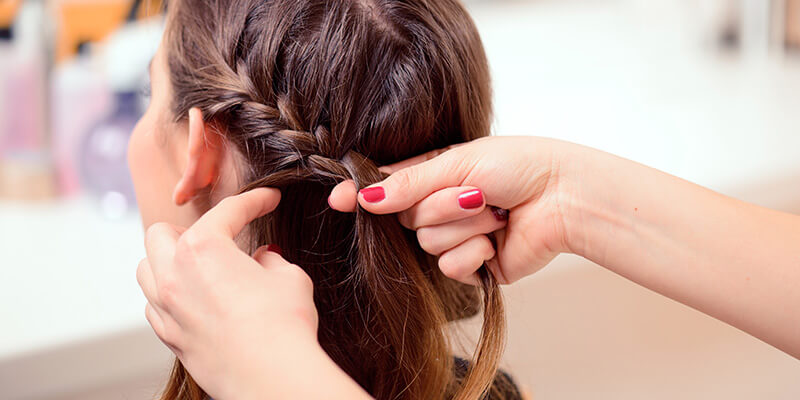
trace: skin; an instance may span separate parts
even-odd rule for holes
[[[189,226],[223,198],[236,192],[239,180],[236,171],[237,155],[226,146],[222,137],[214,127],[202,121],[202,114],[197,109],[177,122],[170,110],[171,92],[164,48],[160,46],[150,65],[150,103],[145,113],[138,122],[130,138],[128,149],[128,161],[136,192],[137,201],[145,227],[157,222],[168,222],[181,226]]]
[[[247,233],[242,231],[250,221],[273,210],[281,199],[277,189],[258,189],[236,196],[240,184],[237,173],[241,157],[228,145],[215,126],[204,122],[201,110],[193,109],[179,123],[170,112],[169,104],[171,92],[163,45],[151,63],[151,103],[136,127],[129,144],[128,158],[143,222],[146,228],[145,245],[147,256],[137,267],[137,280],[147,300],[145,315],[157,336],[173,351],[201,387],[214,399],[310,398],[355,399],[370,397],[330,359],[317,342],[317,315],[313,300],[313,284],[301,268],[286,261],[272,247],[263,246],[250,255],[239,247]],[[315,385],[307,385],[308,376],[314,376]]]
[[[464,227],[457,232],[448,227],[459,222],[458,207],[449,194],[461,186],[482,188],[487,202],[510,210],[507,228],[495,233],[498,253],[488,264],[494,275],[507,284],[540,270],[558,253],[575,253],[637,283],[737,327],[796,357],[800,357],[800,266],[800,216],[771,210],[733,199],[643,165],[596,150],[569,143],[534,137],[494,137],[478,140],[442,153],[425,155],[386,169],[394,174],[376,186],[384,187],[386,199],[375,203],[367,202],[362,193],[357,196],[350,181],[335,188],[329,202],[340,211],[351,211],[356,204],[375,214],[400,213],[400,221],[415,221],[423,213],[436,216],[406,227],[428,230],[421,245],[447,254],[457,252],[457,260],[440,266],[446,275],[469,283],[482,263],[481,256],[469,243],[482,236],[485,226]]]

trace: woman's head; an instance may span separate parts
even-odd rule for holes
[[[475,312],[475,291],[442,277],[434,260],[419,249],[412,232],[405,231],[393,216],[336,213],[327,206],[326,199],[331,188],[343,179],[354,179],[359,188],[382,179],[377,166],[488,134],[491,114],[488,68],[481,42],[472,21],[457,0],[213,0],[198,2],[181,0],[170,2],[166,34],[153,64],[153,102],[130,142],[130,161],[145,224],[164,219],[186,225],[225,195],[257,186],[273,186],[282,189],[282,203],[274,213],[254,223],[249,231],[252,245],[278,243],[289,260],[303,267],[315,282],[315,299],[320,315],[319,342],[339,365],[377,398],[435,398],[454,393],[457,385],[444,331],[446,322]],[[483,339],[484,358],[467,379],[468,395],[475,397],[492,378],[501,341],[501,308],[494,284],[487,279],[489,317]],[[197,390],[178,366],[164,397],[194,399],[186,390]]]

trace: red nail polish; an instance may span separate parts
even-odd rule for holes
[[[484,200],[482,192],[478,189],[465,192],[458,196],[458,201],[461,208],[466,209],[474,209],[480,207],[484,204]]]
[[[385,199],[385,192],[383,188],[379,186],[375,187],[361,189],[360,191],[365,201],[372,203],[376,203],[381,201]]]
[[[495,207],[491,207],[492,212],[495,218],[499,221],[504,221],[508,220],[508,215],[509,211],[505,209]]]
[[[278,254],[279,255],[283,256],[283,252],[281,248],[278,245],[274,244],[269,244],[266,249],[268,251],[270,251]]]

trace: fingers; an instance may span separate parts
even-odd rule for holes
[[[145,237],[145,245],[148,258],[143,259],[137,267],[136,278],[148,302],[145,309],[145,316],[159,339],[175,353],[179,355],[179,347],[180,327],[177,322],[167,310],[164,301],[165,293],[159,293],[158,279],[162,279],[162,288],[165,281],[165,275],[170,275],[170,268],[159,270],[155,268],[159,266],[170,266],[174,255],[175,244],[185,228],[176,227],[166,223],[157,223],[148,227]]]
[[[497,253],[497,260],[500,266],[495,274],[500,284],[509,284],[517,281],[539,270],[549,264],[558,253],[554,251],[547,245],[547,241],[540,239],[533,241],[529,238],[530,230],[521,233],[518,225],[514,227],[516,231],[509,228],[495,233]]]
[[[148,303],[145,307],[145,317],[156,335],[173,353],[180,357],[181,355],[181,348],[180,331],[176,330],[177,326],[174,322],[170,324],[166,322],[171,320],[168,315],[156,309],[152,304]]]
[[[499,220],[495,217],[490,209],[484,209],[483,212],[475,216],[442,225],[422,227],[417,230],[417,236],[420,246],[428,253],[434,255],[439,255],[450,249],[455,247],[474,236],[483,235],[505,228],[506,221]]]
[[[357,190],[354,181],[348,179],[335,186],[330,195],[328,201],[329,204],[332,209],[342,212],[354,212],[357,205]]]
[[[145,257],[138,265],[136,274],[138,282],[148,302],[145,308],[145,315],[152,328],[158,337],[175,352],[179,344],[180,327],[171,315],[162,308],[151,269],[148,261]]]
[[[153,272],[156,279],[161,271],[157,268],[161,265],[170,265],[175,252],[175,244],[181,235],[183,228],[179,228],[167,223],[161,222],[150,225],[145,232],[145,248],[147,256],[152,262],[149,268],[156,268]]]
[[[456,148],[447,151],[426,161],[396,171],[383,181],[363,189],[359,192],[358,199],[360,205],[368,211],[377,214],[385,214],[399,212],[407,209],[434,192],[447,187],[460,186],[470,171],[471,167],[466,160],[459,156]]]
[[[495,254],[495,250],[489,238],[485,235],[478,235],[471,238],[466,241],[442,254],[439,258],[439,267],[445,276],[464,283],[476,285],[479,281],[474,273],[483,265],[485,261],[493,258]]]
[[[157,288],[152,270],[148,259],[144,258],[139,264],[137,268],[136,275],[137,281],[142,290],[143,293],[149,303],[155,305],[155,307],[160,308]]]
[[[474,187],[465,186],[448,188],[437,191],[422,200],[407,210],[398,214],[398,218],[401,224],[410,229],[415,230],[424,226],[437,225],[470,217],[481,213],[485,207],[485,202],[483,194],[480,190]]]
[[[267,268],[275,267],[284,264],[289,264],[289,262],[282,257],[282,250],[277,245],[272,244],[259,247],[253,254],[252,258],[258,262],[262,267]]]
[[[423,154],[389,165],[380,167],[379,170],[385,173],[391,174],[405,168],[413,166],[432,159],[451,149],[462,146],[467,143],[461,143],[457,144],[451,145],[444,148],[433,150]]]
[[[332,209],[342,212],[354,212],[358,202],[358,195],[355,184],[352,180],[345,180],[334,187],[329,197],[328,202]],[[433,159],[446,152],[454,148],[462,146],[467,143],[460,143],[443,148],[434,150],[393,164],[380,167],[379,170],[388,174],[392,174],[403,169],[414,166]]]
[[[273,188],[258,188],[241,194],[225,198],[214,207],[203,215],[186,233],[194,232],[200,234],[214,234],[219,233],[230,239],[235,238],[248,223],[274,210],[280,202],[280,191]]]
[[[307,291],[313,294],[313,283],[310,277],[298,266],[284,259],[281,253],[281,249],[273,244],[266,246],[261,246],[254,252],[253,257],[261,266],[268,270],[279,273],[288,274],[294,278],[295,282],[299,284],[302,289]]]
[[[156,312],[153,306],[149,302],[145,307],[145,316],[148,322],[151,326],[153,330],[159,338],[163,341],[165,336],[164,324],[162,319],[158,312]]]

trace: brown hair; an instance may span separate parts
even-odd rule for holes
[[[353,214],[333,212],[325,202],[334,184],[352,178],[360,189],[385,177],[376,168],[423,152],[487,135],[490,128],[491,101],[488,67],[481,41],[470,17],[457,0],[208,0],[170,3],[165,41],[173,93],[173,111],[178,119],[185,118],[190,108],[199,107],[207,120],[221,127],[227,138],[244,157],[244,190],[261,186],[279,187],[283,195],[278,210],[250,225],[253,248],[270,242],[280,245],[287,259],[303,268],[315,283],[315,302],[319,312],[319,342],[335,362],[372,395],[380,399],[481,398],[493,385],[504,342],[504,314],[500,291],[492,275],[481,269],[485,321],[474,360],[465,377],[456,374],[447,334],[447,322],[476,314],[481,300],[477,289],[446,279],[438,269],[436,259],[422,252],[412,231],[405,230],[393,215],[372,215],[359,209]],[[162,400],[200,400],[206,396],[177,361]]]

